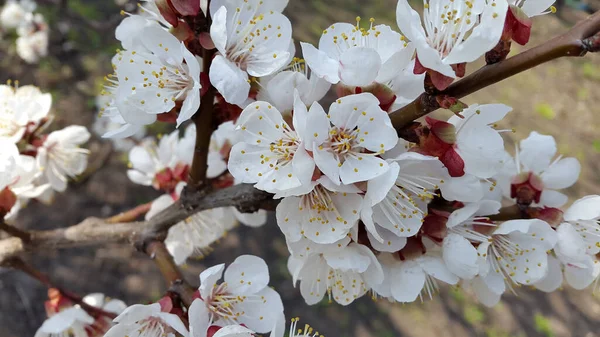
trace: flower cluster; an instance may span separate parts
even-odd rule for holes
[[[16,49],[17,53],[22,59],[28,63],[37,63],[41,58],[46,56],[48,51],[49,37],[49,29],[42,15],[34,12],[36,8],[36,3],[32,0],[8,0],[0,12],[0,28],[7,30],[15,30],[18,36],[16,40]]]
[[[130,168],[127,173],[131,181],[140,185],[151,186],[155,189],[166,193],[152,202],[150,210],[146,215],[146,220],[151,218],[177,201],[187,183],[189,171],[193,156],[196,134],[196,129],[193,124],[186,128],[184,135],[180,139],[179,130],[161,137],[157,145],[155,138],[149,137],[141,140],[139,145],[134,146],[129,153],[129,164]],[[263,225],[266,221],[266,214],[263,210],[252,214],[244,214],[231,207],[224,207],[199,212],[170,228],[165,242],[168,249],[173,256],[177,264],[183,264],[190,257],[202,257],[204,253],[210,250],[210,245],[222,237],[239,222],[254,227]],[[232,123],[224,123],[212,134],[207,174],[221,188],[235,184],[233,177],[226,172],[226,160],[233,141],[232,132],[234,127]]]
[[[52,98],[50,94],[41,92],[38,88],[30,85],[20,87],[17,82],[14,87],[10,85],[0,85],[0,142],[2,150],[0,164],[0,215],[8,220],[13,219],[19,210],[32,198],[37,198],[43,201],[50,201],[54,192],[62,192],[66,190],[68,180],[81,174],[86,170],[89,151],[78,147],[88,141],[90,135],[86,128],[81,126],[69,126],[63,129],[48,133],[44,132],[52,120],[50,113]]]

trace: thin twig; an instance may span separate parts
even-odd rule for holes
[[[185,280],[181,272],[175,263],[172,257],[168,251],[164,243],[160,241],[155,241],[146,245],[146,253],[157,265],[163,277],[169,284],[169,289],[172,291],[176,291],[185,305],[189,307],[193,300],[194,290]]]
[[[138,206],[134,208],[111,217],[106,219],[106,223],[112,223],[129,222],[134,221],[141,216],[147,213],[151,209],[152,201]]]
[[[30,239],[30,234],[26,231],[22,230],[18,228],[8,224],[2,219],[0,221],[0,230],[1,230],[15,237],[17,237],[24,241],[24,242],[28,242]]]
[[[399,130],[418,118],[440,108],[435,98],[439,95],[446,95],[456,98],[461,98],[524,71],[544,63],[561,57],[572,56],[582,56],[589,52],[598,51],[591,46],[599,47],[596,34],[600,31],[600,10],[580,22],[567,32],[535,47],[498,63],[485,66],[461,80],[457,81],[442,92],[431,94],[424,93],[412,102],[399,110],[390,113],[390,117],[395,128]]]
[[[103,316],[112,319],[114,319],[117,315],[94,306],[85,303],[81,297],[58,287],[51,282],[48,276],[42,273],[30,265],[24,262],[21,258],[13,257],[3,265],[21,271],[48,287],[57,289],[63,296],[75,304],[79,305],[83,309],[91,315],[96,317]]]

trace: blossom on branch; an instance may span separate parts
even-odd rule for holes
[[[266,333],[272,331],[283,314],[283,306],[279,294],[268,286],[269,280],[269,272],[267,264],[261,258],[250,255],[241,255],[225,269],[224,264],[214,266],[203,271],[200,275],[200,285],[199,290],[200,298],[195,299],[189,310],[190,331],[192,336],[205,336],[210,326],[225,326],[242,324],[247,328],[259,333]],[[224,275],[224,283],[217,283]]]
[[[250,90],[249,76],[262,77],[273,74],[289,63],[293,56],[289,51],[292,46],[291,37],[291,25],[289,19],[281,14],[288,1],[270,0],[250,0],[242,2],[223,0],[215,0],[210,2],[210,11],[212,22],[210,29],[210,35],[219,53],[212,61],[209,74],[211,83],[228,103],[245,106]]]
[[[514,200],[517,204],[527,205],[531,204],[550,207],[559,207],[567,203],[567,196],[555,190],[567,188],[573,185],[579,177],[581,166],[577,159],[571,157],[563,158],[561,154],[555,158],[557,150],[556,142],[552,136],[542,135],[533,130],[528,137],[520,142],[520,147],[516,147],[515,159],[506,153],[502,169],[495,178],[505,197]]]
[[[508,8],[508,3],[504,0],[461,0],[425,1],[425,8],[422,17],[411,7],[407,0],[399,0],[396,13],[397,17],[397,23],[401,31],[416,47],[418,64],[421,67],[415,67],[415,73],[422,73],[429,69],[433,85],[439,90],[444,90],[455,78],[464,76],[464,63],[472,62],[493,48],[497,44],[501,37]]]

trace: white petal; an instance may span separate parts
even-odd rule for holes
[[[582,268],[574,266],[566,265],[564,273],[565,279],[568,284],[575,289],[580,290],[587,288],[595,279],[593,269],[592,267]]]
[[[378,74],[382,64],[379,54],[373,48],[359,47],[352,47],[344,52],[339,59],[340,68],[339,69],[339,77],[344,84],[350,86],[368,86],[374,81]]]
[[[390,275],[394,282],[391,283],[391,291],[393,298],[397,301],[405,303],[415,301],[421,292],[425,283],[426,274],[417,263],[413,261],[408,261],[400,264],[391,270]]]
[[[241,255],[234,262],[227,267],[224,274],[224,281],[228,283],[228,289],[234,294],[251,294],[256,293],[266,287],[269,282],[269,273],[268,268],[264,260],[259,257],[248,255]]]
[[[521,164],[525,166],[529,170],[537,174],[548,168],[557,150],[556,143],[552,136],[542,135],[534,131],[532,131],[528,137],[520,142],[520,151],[519,156]]]
[[[502,34],[506,15],[508,10],[508,2],[503,0],[497,1],[489,1],[480,18],[481,22],[471,31],[469,36],[461,43],[457,43],[443,61],[448,64],[454,64],[466,62],[472,62],[496,46]]]
[[[385,173],[388,169],[388,163],[380,158],[368,155],[362,156],[359,155],[357,158],[353,157],[347,157],[346,160],[339,169],[341,182],[345,184],[350,184],[362,181],[367,181]]]
[[[407,241],[406,237],[399,237],[390,231],[384,228],[379,228],[378,231],[383,242],[380,242],[374,238],[370,231],[367,232],[368,237],[372,247],[376,250],[382,252],[389,252],[391,253],[399,251],[405,246]]]
[[[457,276],[450,271],[441,258],[426,255],[418,259],[421,266],[426,273],[431,276],[439,280],[452,285],[457,284],[459,280]]]
[[[471,287],[475,293],[478,300],[483,304],[488,307],[492,307],[499,303],[502,292],[501,293],[497,293],[491,290],[481,277],[477,277],[471,281]]]
[[[530,0],[524,1],[521,5],[521,9],[527,16],[531,17],[539,15],[546,11],[556,0],[539,0],[535,1]]]
[[[304,58],[312,71],[319,77],[333,84],[337,84],[340,80],[338,73],[339,64],[336,60],[332,59],[324,52],[307,43],[301,42],[302,53]]]
[[[200,299],[195,299],[189,309],[188,315],[190,332],[191,337],[205,337],[210,323],[210,313],[204,301]]]
[[[212,18],[212,23],[210,29],[210,34],[211,38],[215,45],[218,51],[224,54],[226,53],[227,37],[227,10],[225,6],[218,9],[211,18]]]
[[[590,220],[600,218],[600,195],[589,195],[575,201],[571,207],[565,211],[564,216],[565,221]]]
[[[554,189],[561,189],[570,187],[578,180],[581,169],[581,166],[578,160],[574,158],[563,158],[553,164],[540,175],[545,188]]]
[[[240,105],[244,103],[247,100],[250,89],[250,85],[248,82],[248,77],[247,73],[240,69],[233,63],[220,55],[216,55],[212,62],[209,74],[211,82],[228,103]]]
[[[381,175],[372,179],[368,180],[367,185],[367,191],[365,195],[365,199],[371,204],[368,206],[372,206],[382,201],[386,197],[388,193],[394,185],[398,176],[400,170],[400,166],[395,161],[389,164],[389,170]]]
[[[562,206],[567,203],[569,197],[560,192],[548,189],[544,189],[541,195],[539,204],[548,207],[553,207],[557,208]]]
[[[534,284],[536,288],[542,291],[547,292],[552,292],[558,289],[562,284],[563,278],[561,265],[559,260],[552,256],[548,256],[548,271],[546,276],[541,280]]]
[[[466,174],[461,177],[453,177],[445,180],[445,183],[440,185],[441,192],[444,199],[451,201],[455,200],[465,202],[477,202],[483,198],[483,190],[481,186],[482,185],[480,179],[470,174]]]
[[[243,326],[239,325],[229,325],[223,327],[216,332],[213,336],[214,337],[252,337],[254,333],[253,331]]]
[[[205,298],[210,295],[210,292],[216,284],[219,279],[221,279],[225,266],[224,264],[220,264],[209,268],[200,273],[200,285],[199,290],[201,295]]]
[[[245,314],[239,316],[239,322],[245,325],[249,328],[258,333],[267,333],[275,326],[280,315],[283,311],[283,305],[280,296],[276,291],[269,287],[267,287],[255,294],[262,300],[254,302],[252,301],[245,301],[239,304],[235,309],[239,312],[245,312]]]
[[[446,265],[451,272],[463,279],[471,279],[477,275],[479,268],[477,251],[473,245],[468,240],[457,234],[450,234],[443,240],[443,258]]]

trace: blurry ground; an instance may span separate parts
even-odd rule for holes
[[[328,337],[452,336],[521,337],[529,336],[586,337],[600,336],[600,302],[588,291],[563,290],[550,295],[527,289],[518,289],[519,296],[506,295],[502,303],[492,309],[485,309],[461,290],[445,289],[432,301],[407,305],[373,302],[367,295],[347,308],[324,302],[313,307],[306,306],[299,293],[293,286],[286,267],[287,251],[284,241],[276,226],[272,223],[260,229],[239,228],[231,233],[206,260],[191,263],[185,272],[189,280],[197,285],[198,273],[208,266],[231,261],[240,254],[251,253],[267,259],[272,273],[272,285],[282,294],[288,317],[299,316]],[[525,138],[532,129],[555,136],[562,154],[579,157],[583,164],[582,179],[570,192],[574,198],[600,191],[600,137],[596,130],[600,123],[599,107],[600,59],[599,55],[590,55],[584,58],[558,60],[512,78],[466,98],[467,103],[486,103],[501,102],[513,106],[514,110],[503,123],[508,128],[516,127],[515,139]],[[96,0],[68,0],[68,8],[43,7],[43,12],[53,25],[51,55],[36,68],[22,63],[10,49],[10,41],[0,39],[0,81],[17,78],[24,84],[34,84],[53,94],[57,128],[70,124],[90,124],[95,113],[94,100],[103,76],[110,70],[110,57],[117,45],[113,35],[119,9],[113,2]],[[56,282],[78,293],[103,292],[131,303],[150,301],[161,295],[165,287],[153,263],[127,245],[42,252],[28,258],[35,266],[51,275]],[[52,209],[33,203],[23,211],[19,224],[25,228],[46,229],[74,224],[89,216],[108,216],[157,196],[152,190],[131,184],[125,176],[125,168],[118,156],[104,157],[106,145],[96,140],[90,145],[97,154],[92,157],[92,166],[101,167],[94,175],[78,184],[73,184],[68,192],[58,197]],[[287,11],[294,23],[297,40],[314,41],[329,24],[338,21],[353,22],[357,15],[394,26],[395,0],[372,1],[350,0],[291,0]],[[10,271],[0,271],[0,337],[31,337],[43,320],[46,289],[23,275]],[[548,15],[535,21],[531,46],[566,30],[568,23]],[[569,19],[578,14],[566,13]],[[95,20],[91,24],[80,18]]]

